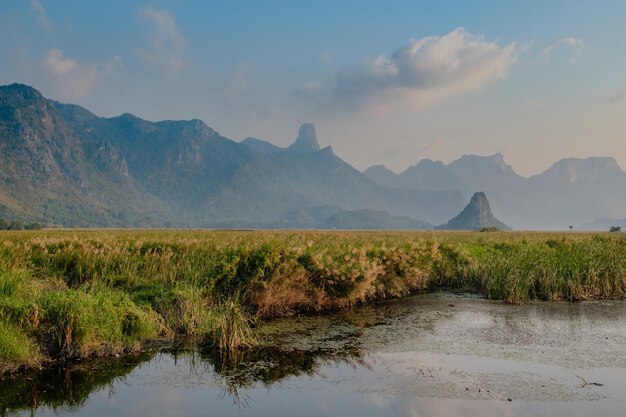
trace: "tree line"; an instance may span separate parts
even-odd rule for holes
[[[41,230],[43,227],[43,225],[36,223],[28,223],[26,224],[20,221],[15,220],[9,221],[4,219],[0,219],[0,230]]]

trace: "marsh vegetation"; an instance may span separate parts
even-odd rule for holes
[[[256,329],[260,345],[253,349],[222,350],[187,347],[151,349],[143,353],[68,363],[8,376],[0,380],[0,416],[98,416],[121,415],[156,416],[181,415],[263,416],[288,415],[318,416],[323,415],[426,415],[460,415],[475,416],[496,415],[527,416],[531,415],[572,416],[622,416],[626,387],[626,334],[623,324],[626,305],[621,301],[573,303],[530,302],[523,305],[510,305],[472,295],[440,292],[384,301],[325,314],[273,320]]]
[[[138,351],[149,341],[201,344],[216,351],[250,347],[259,341],[253,329],[261,320],[341,309],[377,300],[402,297],[413,293],[445,289],[480,294],[489,299],[521,304],[529,300],[564,301],[622,298],[626,292],[626,237],[620,234],[576,234],[499,232],[488,233],[416,232],[136,231],[15,231],[0,234],[0,371],[5,372],[69,360]]]

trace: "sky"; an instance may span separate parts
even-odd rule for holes
[[[335,153],[359,169],[381,163],[398,173],[423,158],[450,162],[464,154],[488,155],[499,152],[522,175],[535,175],[563,157],[612,156],[626,169],[626,2],[605,0],[445,1],[292,0],[270,1],[155,1],[109,0],[102,2],[50,0],[0,0],[0,84],[26,83],[40,90],[47,97],[80,105],[106,118],[128,112],[149,120],[199,118],[225,136],[238,141],[250,135],[285,147],[294,140],[301,122],[314,122],[321,146],[331,145]]]

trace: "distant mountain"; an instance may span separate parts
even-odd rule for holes
[[[491,211],[490,205],[484,192],[480,192],[475,193],[470,202],[463,210],[460,214],[453,218],[448,223],[435,227],[439,230],[479,230],[485,228],[493,228],[502,230],[509,229],[506,225],[495,218]]]
[[[515,186],[521,183],[524,178],[514,172],[513,168],[505,162],[502,154],[498,153],[490,156],[465,155],[449,164],[447,167],[452,174],[469,188],[474,188],[479,185],[486,185],[489,189]]]
[[[267,141],[250,137],[248,137],[241,141],[241,143],[259,152],[267,154],[272,154],[284,151],[285,149],[275,145]]]
[[[331,216],[335,214],[347,210],[335,205],[313,205],[315,206],[300,207],[288,212],[275,222],[268,227],[275,229],[319,229],[324,221]]]
[[[296,139],[293,143],[286,149],[293,152],[315,152],[320,150],[314,125],[309,123],[303,123],[300,128]]]
[[[289,229],[339,229],[378,230],[431,230],[434,226],[427,222],[416,220],[407,216],[393,216],[385,211],[368,209],[352,210],[345,210],[338,206],[312,206],[295,210],[287,214],[280,220],[271,225],[272,228]]]
[[[608,231],[612,227],[617,226],[622,228],[622,230],[626,231],[626,218],[620,219],[615,219],[599,218],[592,222],[586,223],[576,228],[576,230],[591,231]]]
[[[626,216],[626,193],[621,191],[626,189],[626,175],[613,158],[606,158],[591,157],[583,159],[570,158],[559,161],[541,174],[528,178],[525,189],[524,196],[528,201],[527,205],[535,204],[533,213],[549,224],[563,224],[563,229],[569,225],[577,225],[595,218],[622,218]]]
[[[431,230],[433,225],[426,222],[416,220],[406,216],[392,216],[383,211],[367,209],[361,209],[363,210],[345,211],[338,212],[328,217],[325,221],[320,224],[319,228],[326,229],[349,229],[372,230]]]
[[[364,171],[364,174],[375,181],[392,188],[412,188],[438,190],[465,190],[466,185],[440,161],[432,161],[428,159],[423,159],[419,163],[408,168],[400,174],[396,174],[382,165],[373,166]]]
[[[529,178],[518,175],[505,161],[501,153],[488,156],[466,155],[447,165],[425,159],[398,175],[377,165],[363,172],[368,177],[389,187],[419,188],[436,190],[455,189],[467,197],[479,190],[484,190],[490,197],[492,206],[506,222],[518,229],[567,229],[569,225],[577,225],[596,217],[619,218],[626,216],[626,194],[618,191],[626,189],[626,175],[613,158],[602,158],[594,157],[583,159],[570,158],[559,161],[542,173]]]
[[[450,213],[463,206],[463,198],[457,190],[443,191],[396,189],[385,187],[369,179],[357,170],[335,155],[329,146],[318,151],[312,152],[290,151],[272,155],[272,161],[286,173],[289,181],[299,190],[306,190],[306,197],[317,204],[336,205],[348,210],[354,210],[366,208],[386,211],[394,216],[401,215],[422,219],[429,222],[435,222],[442,217],[444,213]],[[303,199],[303,204],[308,202]]]
[[[623,180],[624,173],[613,157],[590,157],[585,159],[569,158],[563,159],[557,162],[544,172],[532,178],[547,183],[563,184],[567,183],[572,184],[593,184],[604,183],[607,181],[615,180],[619,181]]]
[[[329,146],[320,150],[313,124],[303,124],[293,145],[283,148],[250,137],[240,144],[222,136],[199,120],[150,122],[128,114],[110,118],[101,118],[79,106],[48,100],[30,86],[14,84],[0,87],[0,214],[5,218],[69,226],[180,227],[278,227],[282,224],[298,227],[317,225],[331,215],[311,220],[305,216],[292,216],[315,207],[336,207],[340,210],[384,210],[392,216],[408,216],[435,223],[441,221],[463,206],[463,197],[457,190],[441,191],[409,189],[390,189],[371,180],[335,155]]]
[[[504,222],[518,229],[565,229],[597,219],[623,219],[626,215],[626,174],[613,158],[562,159],[542,173],[528,178],[517,175],[500,154],[485,156],[466,155],[447,165],[439,161],[423,160],[398,175],[380,165],[361,173],[337,156],[329,145],[321,150],[313,124],[303,124],[293,144],[285,148],[258,139],[248,138],[239,143],[222,136],[199,120],[150,122],[129,114],[108,118],[99,117],[79,106],[59,103],[45,98],[37,90],[25,85],[0,86],[0,218],[67,226],[164,227],[292,227],[320,227],[331,215],[346,211],[372,210],[385,212],[393,217],[403,216],[438,225],[460,211],[469,197],[480,189],[489,195],[491,206]]]
[[[390,170],[383,165],[375,165],[370,167],[363,171],[364,175],[380,184],[393,188],[398,188],[401,181],[398,174]],[[409,188],[414,188],[412,183]]]
[[[287,148],[283,148],[275,145],[267,141],[250,137],[243,139],[241,143],[259,152],[267,154],[275,154],[283,152],[291,152],[306,153],[315,152],[320,150],[314,125],[309,123],[303,123],[300,128],[298,135],[294,142]]]

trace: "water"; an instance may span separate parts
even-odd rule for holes
[[[583,303],[533,303],[520,306],[506,305],[468,297],[440,295],[414,297],[324,317],[310,317],[276,321],[261,329],[267,345],[263,349],[227,357],[194,351],[169,351],[147,352],[139,356],[51,370],[0,382],[0,415],[79,416],[390,416],[623,416],[626,405],[626,303],[622,301]]]

